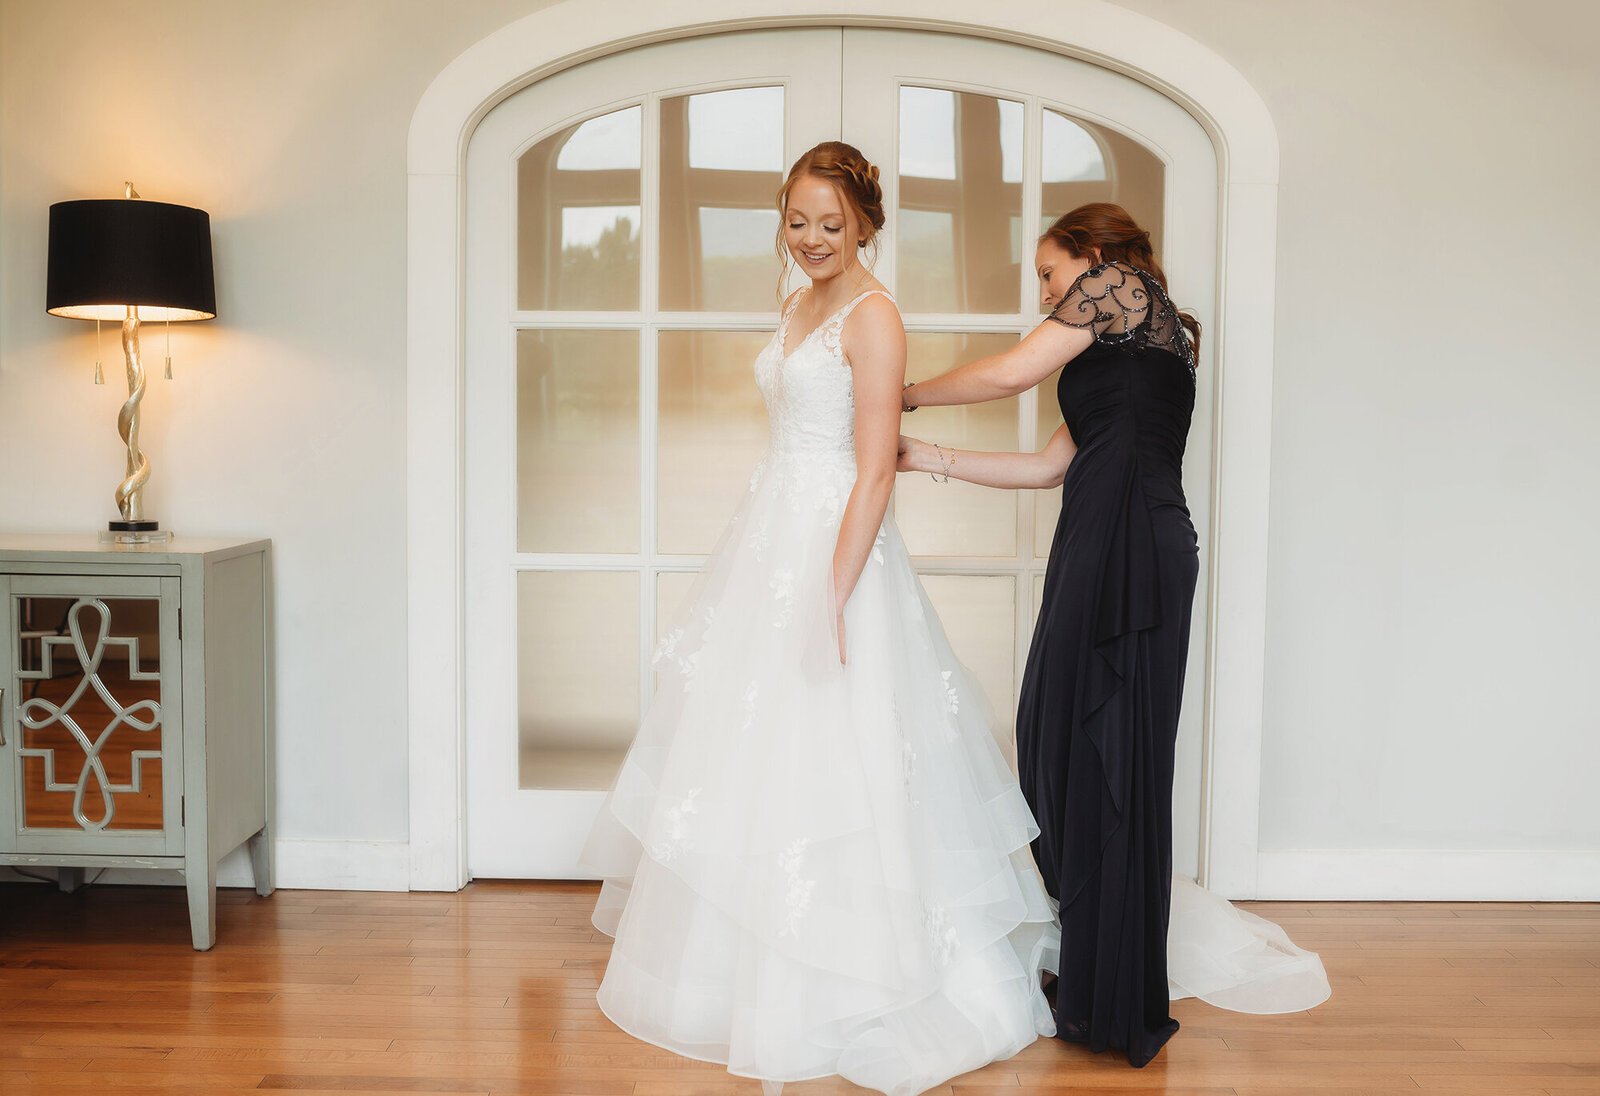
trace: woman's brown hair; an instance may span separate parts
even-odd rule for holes
[[[1113,203],[1097,202],[1080,206],[1058,218],[1038,240],[1041,244],[1048,240],[1078,259],[1088,258],[1100,262],[1120,261],[1132,266],[1155,280],[1170,299],[1166,276],[1156,259],[1149,234],[1141,228],[1121,206]],[[1179,310],[1176,317],[1189,336],[1194,352],[1198,356],[1202,325],[1192,314]]]
[[[876,236],[885,223],[882,189],[879,182],[879,169],[867,160],[857,148],[845,142],[831,141],[818,144],[804,154],[795,162],[777,193],[776,202],[780,217],[776,238],[776,247],[779,257],[786,262],[788,258],[783,220],[790,191],[800,179],[809,176],[829,182],[838,191],[845,206],[855,217],[859,234],[858,247],[876,246]]]

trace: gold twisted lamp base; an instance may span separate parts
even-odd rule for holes
[[[146,376],[139,352],[139,319],[136,306],[130,306],[122,325],[122,344],[125,357],[129,394],[118,415],[118,430],[126,448],[126,475],[116,488],[115,499],[121,518],[110,522],[103,539],[129,544],[161,542],[172,538],[172,532],[160,530],[158,522],[146,519],[143,514],[142,491],[150,475],[150,463],[139,446],[139,412],[146,385]]]

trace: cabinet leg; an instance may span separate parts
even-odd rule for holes
[[[270,825],[266,827],[248,839],[249,853],[253,871],[256,893],[263,897],[270,895],[275,890],[273,844]]]
[[[209,950],[215,942],[216,912],[215,867],[207,860],[189,857],[185,865],[186,886],[194,950],[203,951]]]
[[[72,894],[83,885],[85,870],[80,867],[58,867],[57,872],[57,882],[59,890],[66,894]]]

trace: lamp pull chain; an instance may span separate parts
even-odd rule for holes
[[[170,344],[171,321],[169,315],[166,320],[165,326],[166,346],[164,379],[168,380],[172,380],[172,360]]]
[[[101,359],[101,322],[97,317],[96,322],[96,355],[94,379],[95,384],[101,385],[105,384],[103,375]]]

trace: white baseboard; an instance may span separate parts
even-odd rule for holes
[[[278,840],[275,844],[275,875],[278,888],[363,891],[407,891],[410,877],[409,846],[404,842]],[[184,885],[182,873],[172,870],[110,869],[94,879],[97,884]],[[225,857],[218,866],[218,887],[254,887],[254,878],[246,848],[242,847]],[[26,878],[0,867],[0,881]],[[40,874],[53,874],[54,869],[40,869]]]
[[[1257,891],[1249,897],[1265,900],[1315,901],[1600,901],[1600,851],[1284,850],[1258,854]],[[403,842],[281,840],[276,843],[276,883],[281,888],[370,891],[407,891],[410,886],[409,844]],[[108,884],[183,884],[177,871],[107,870],[97,881]],[[242,847],[223,860],[218,869],[219,887],[253,887],[249,858]],[[0,880],[23,878],[0,868]]]
[[[1600,901],[1600,851],[1289,850],[1260,852],[1258,858],[1256,898],[1267,900],[1346,901]]]

